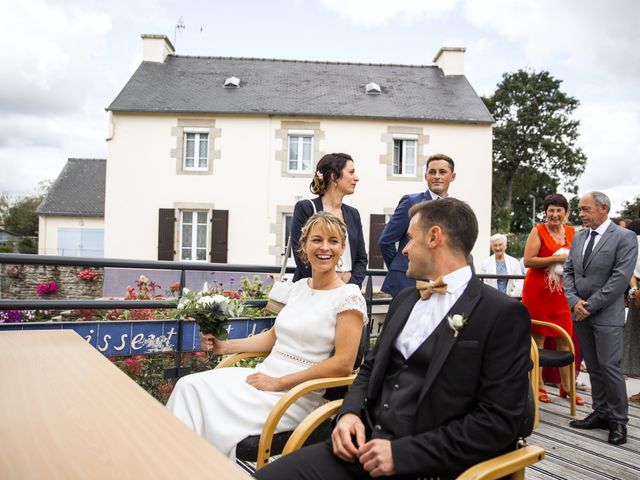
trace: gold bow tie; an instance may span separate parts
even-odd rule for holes
[[[419,291],[421,299],[424,300],[429,299],[433,293],[444,294],[447,292],[447,285],[441,276],[434,281],[429,282],[421,281],[416,281],[416,287]]]

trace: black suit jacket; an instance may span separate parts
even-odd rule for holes
[[[361,220],[358,210],[342,203],[342,212],[348,232],[348,238],[352,259],[352,266],[351,277],[348,283],[361,287],[365,276],[367,264],[367,256]],[[311,269],[300,260],[298,253],[299,240],[302,228],[308,219],[314,214],[314,209],[309,200],[301,200],[296,203],[292,219],[291,228],[291,237],[292,247],[296,264],[296,270],[294,274],[293,281],[297,281],[301,278],[306,278],[311,276]],[[322,199],[320,196],[312,200],[318,212],[323,210]]]
[[[530,368],[530,319],[525,306],[493,288],[486,286],[474,275],[463,294],[450,310],[449,315],[461,314],[469,320],[456,338],[453,332],[437,345],[437,350],[425,374],[416,410],[413,435],[395,439],[391,443],[397,475],[437,475],[448,476],[459,473],[470,466],[513,448],[526,412],[526,402],[529,386],[528,372]],[[419,295],[415,289],[405,289],[393,300],[386,318],[384,328],[373,351],[366,359],[338,414],[355,413],[363,419],[365,406],[374,402],[379,394],[387,369],[394,340],[400,334]]]

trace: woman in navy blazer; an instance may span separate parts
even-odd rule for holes
[[[354,162],[350,155],[342,153],[331,153],[322,157],[316,166],[316,172],[310,185],[311,192],[319,196],[314,199],[298,201],[295,206],[291,226],[291,239],[296,266],[293,281],[311,276],[310,266],[303,263],[298,254],[299,241],[302,225],[317,211],[326,211],[342,219],[347,226],[348,236],[348,246],[339,265],[343,272],[341,277],[345,282],[361,286],[364,279],[367,265],[367,257],[361,220],[358,210],[343,203],[343,196],[353,194],[357,183],[359,179],[355,172]]]

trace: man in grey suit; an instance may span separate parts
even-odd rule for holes
[[[625,381],[621,368],[624,315],[624,293],[634,268],[638,253],[637,241],[634,232],[615,225],[608,217],[611,200],[602,192],[591,192],[580,197],[578,214],[585,228],[574,237],[564,269],[564,285],[566,297],[573,314],[577,334],[589,374],[592,387],[593,412],[584,419],[571,421],[569,426],[581,429],[609,429],[608,443],[620,445],[627,442],[628,404]]]

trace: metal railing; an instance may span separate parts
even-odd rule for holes
[[[180,293],[185,286],[187,272],[193,271],[278,274],[280,270],[280,266],[164,261],[138,260],[84,257],[46,256],[25,254],[8,254],[0,254],[0,264],[29,265],[74,266],[139,269],[154,270],[171,270],[180,272]],[[175,309],[177,304],[176,299],[166,300],[78,300],[71,299],[59,300],[40,299],[34,300],[0,299],[0,310],[34,310],[97,309],[101,310],[120,309]],[[382,269],[367,269],[364,295],[367,306],[367,316],[371,318],[374,305],[387,305],[393,300],[389,296],[374,298],[373,278],[386,275],[387,271]],[[175,368],[178,375],[182,356],[182,321],[178,319],[177,345]],[[480,279],[523,279],[523,275],[501,275],[479,274]],[[245,300],[246,305],[261,307],[266,305],[267,300]],[[287,267],[286,273],[294,273],[295,267]],[[374,326],[372,321],[370,327]]]

